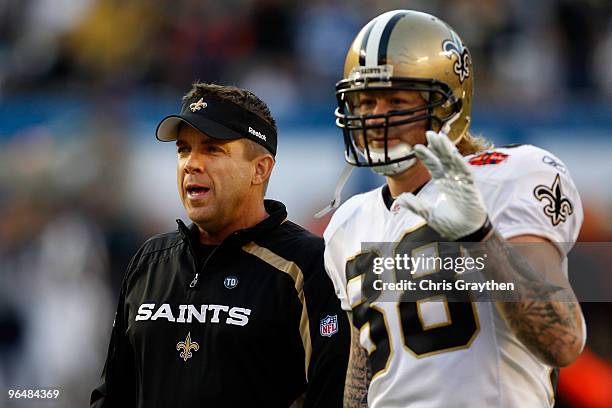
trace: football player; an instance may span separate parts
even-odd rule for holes
[[[495,148],[469,132],[474,77],[470,53],[456,33],[447,24],[430,14],[398,9],[379,15],[362,28],[347,52],[343,79],[335,86],[338,103],[336,122],[344,133],[346,161],[354,166],[365,166],[386,177],[385,186],[351,198],[337,210],[325,232],[325,263],[338,295],[353,324],[351,354],[345,389],[345,406],[398,407],[552,407],[557,368],[571,363],[581,352],[585,339],[585,326],[580,307],[567,280],[566,255],[577,238],[583,219],[580,197],[565,165],[552,153],[528,144]],[[372,283],[378,278],[373,265],[380,253],[363,245],[367,242],[394,242],[396,252],[415,256],[425,253],[442,255],[461,245],[463,253],[486,260],[482,275],[488,280],[513,283],[516,296],[512,302],[480,301],[456,290],[428,290],[421,298],[405,289],[394,298]],[[396,267],[389,280],[456,282],[458,273],[435,269],[409,273]]]

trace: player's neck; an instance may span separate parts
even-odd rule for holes
[[[432,178],[425,166],[418,160],[414,165],[402,173],[392,176],[385,177],[389,186],[389,191],[394,198],[405,192],[413,192],[426,183]]]
[[[236,231],[253,227],[268,217],[269,215],[266,210],[263,201],[261,199],[248,203],[243,203],[238,210],[238,213],[233,214],[230,221],[223,225],[218,225],[214,227],[210,227],[206,229],[199,225],[200,237],[200,242],[205,245],[218,245],[230,235]]]

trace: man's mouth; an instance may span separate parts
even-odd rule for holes
[[[380,136],[382,137],[375,137],[370,140],[370,143],[376,145],[377,147],[381,147],[384,146],[385,140],[384,136]],[[389,138],[388,136],[387,140],[388,145],[392,145],[396,143],[400,140],[397,138]]]
[[[205,197],[206,195],[210,190],[210,188],[205,186],[192,184],[193,185],[188,185],[186,188],[187,197],[193,200],[197,200]]]

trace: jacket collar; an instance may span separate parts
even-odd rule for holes
[[[269,216],[254,226],[244,229],[239,230],[234,232],[223,241],[222,245],[242,245],[251,241],[263,234],[274,229],[284,222],[287,218],[287,213],[285,205],[279,201],[271,200],[264,200],[264,206]],[[191,223],[187,227],[182,220],[177,219],[178,229],[183,239],[193,252],[194,248],[199,244],[199,231],[197,225]]]

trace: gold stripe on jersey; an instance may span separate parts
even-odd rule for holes
[[[353,283],[358,281],[358,285],[359,289],[360,297],[355,303],[351,304],[351,308],[352,310],[366,301],[366,299],[363,295],[361,288],[362,288],[364,274],[362,274],[350,279],[347,283],[346,287],[347,293],[348,298],[349,296],[349,302],[350,300],[350,293],[349,288]]]
[[[370,346],[366,350],[369,356],[370,355],[377,349],[376,345],[371,338],[370,333],[370,322],[367,322],[359,328],[359,342],[362,346],[363,348],[363,343],[361,340],[362,334],[365,338],[366,335]],[[365,331],[367,327],[367,332],[366,332]],[[364,335],[363,332],[365,332],[365,333]]]
[[[552,376],[556,368],[552,368],[548,367],[547,370],[547,385],[550,389],[551,398],[550,399],[550,407],[554,407],[555,403],[556,403],[555,388],[553,384]]]
[[[304,393],[298,397],[289,407],[290,408],[295,408],[302,407],[304,403],[305,399],[305,393]]]
[[[302,311],[300,321],[300,333],[305,353],[305,369],[306,377],[308,380],[308,372],[312,351],[312,345],[306,301],[303,288],[304,281],[304,277],[302,272],[298,265],[291,261],[287,260],[271,251],[252,242],[241,247],[244,251],[255,256],[282,272],[287,274],[293,279],[295,288],[298,294],[298,298],[302,306]]]

